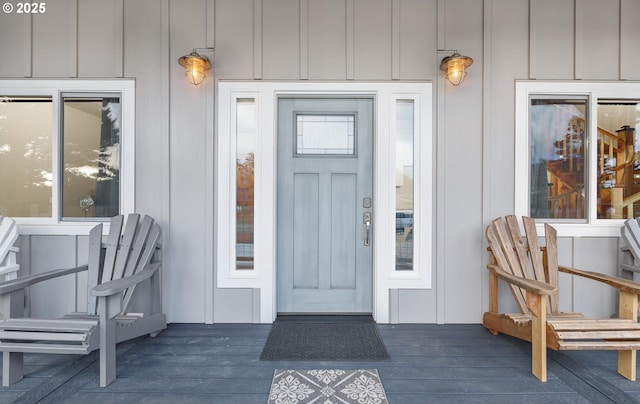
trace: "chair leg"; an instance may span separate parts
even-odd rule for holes
[[[122,307],[122,296],[119,294],[106,297],[107,298],[100,297],[98,302],[100,314],[100,340],[99,344],[100,354],[100,387],[105,387],[114,381],[116,377],[116,322],[115,317],[120,311]]]
[[[532,333],[531,337],[532,351],[532,372],[537,378],[543,382],[547,382],[547,356],[546,351],[547,347],[546,338],[546,306],[547,300],[545,296],[527,292],[527,307],[532,311]]]
[[[3,352],[3,362],[2,385],[6,387],[11,385],[19,381],[23,378],[24,371],[23,366],[23,352]]]
[[[619,317],[622,319],[631,319],[637,321],[638,305],[638,295],[621,290],[619,293]],[[636,350],[626,350],[624,351],[618,351],[618,373],[632,381],[636,380]]]
[[[618,373],[628,379],[632,381],[636,381],[636,350],[627,350],[625,351],[618,351]]]
[[[105,387],[114,381],[116,377],[116,352],[115,331],[116,322],[112,319],[100,322],[100,387]]]

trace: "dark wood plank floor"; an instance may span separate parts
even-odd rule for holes
[[[85,403],[237,403],[241,404],[266,403],[274,369],[348,368],[377,368],[390,403],[576,403],[637,402],[640,398],[640,382],[631,382],[616,374],[616,352],[550,352],[548,382],[542,384],[530,374],[530,345],[508,337],[492,335],[479,325],[378,325],[391,357],[389,361],[367,362],[265,362],[258,359],[270,329],[270,325],[224,324],[172,324],[156,338],[142,338],[118,345],[117,380],[106,388],[99,388],[97,351],[84,357],[26,354],[26,376],[22,381],[8,388],[0,388],[0,402]]]

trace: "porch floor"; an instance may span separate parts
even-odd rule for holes
[[[258,360],[271,325],[232,324],[172,324],[156,338],[144,337],[118,345],[117,380],[106,388],[99,388],[98,351],[86,356],[25,354],[25,378],[11,387],[0,387],[0,402],[85,403],[237,403],[241,404],[266,403],[274,369],[342,368],[346,369],[377,368],[390,403],[573,403],[640,402],[640,382],[631,382],[616,373],[617,353],[598,351],[563,352],[549,351],[549,380],[545,383],[539,382],[530,372],[530,345],[509,337],[492,335],[480,325],[378,325],[391,357],[389,361],[369,362],[268,362]]]

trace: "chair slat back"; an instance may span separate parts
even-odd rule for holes
[[[129,260],[135,260],[131,253],[131,249],[138,224],[139,216],[138,214],[130,214],[127,218],[126,224],[122,235],[119,242],[118,249],[116,253],[116,258],[110,280],[119,279],[123,277],[125,268]]]
[[[16,224],[14,219],[7,217],[0,216],[0,264],[3,262],[9,251],[16,241],[18,237],[18,232]]]
[[[557,234],[556,229],[545,222],[545,236],[546,252],[545,256],[547,283],[557,288],[558,286],[558,271]],[[550,305],[549,306],[551,313],[559,313],[559,298],[557,293],[549,296]]]
[[[132,246],[131,255],[133,258],[128,260],[124,273],[124,276],[130,276],[137,272],[139,268],[138,264],[139,264],[144,252],[145,243],[146,243],[149,236],[149,233],[154,222],[153,218],[145,215],[145,216],[139,226]],[[143,267],[149,262],[146,262],[141,266]]]
[[[112,276],[120,240],[120,235],[124,219],[124,216],[120,215],[111,218],[109,235],[106,243],[106,247],[104,259],[101,271],[102,271],[101,283],[111,280]]]
[[[97,298],[89,293],[92,288],[98,285],[102,277],[102,262],[104,261],[104,257],[102,249],[102,234],[103,224],[101,223],[92,228],[89,237],[88,272],[87,289],[87,314],[93,315],[97,314]]]
[[[526,216],[522,218],[526,238],[522,237],[517,218],[513,215],[507,215],[505,219],[499,218],[493,221],[487,229],[487,239],[494,258],[500,268],[506,272],[519,277],[548,283],[557,287],[558,283],[557,238],[556,230],[551,226],[545,223],[545,247],[540,247],[534,219]],[[526,303],[526,291],[516,286],[508,284],[522,313],[529,313]],[[558,296],[554,294],[549,296],[548,309],[551,313],[557,313],[559,309]]]
[[[527,247],[521,234],[517,218],[513,215],[504,216],[515,250],[515,251],[519,260],[522,276],[529,279],[533,278],[531,270],[531,263],[527,251]]]
[[[140,257],[137,263],[133,268],[131,274],[126,276],[132,275],[144,269],[152,260],[157,251],[157,248],[160,242],[161,231],[160,226],[149,217],[146,215],[141,227],[146,230],[146,240],[139,250],[139,255]],[[127,311],[132,296],[135,289],[135,285],[126,291],[124,295],[123,308],[123,312]],[[145,226],[145,219],[148,225]]]
[[[519,260],[515,252],[516,248],[506,229],[505,224],[502,218],[497,218],[486,228],[486,237],[489,243],[490,250],[498,266],[504,271],[508,273],[519,277],[523,277],[523,270]],[[510,289],[522,313],[529,313],[526,303],[526,293],[520,288],[514,285],[509,284]]]
[[[545,269],[544,262],[544,255],[539,245],[536,227],[534,219],[525,216],[523,219],[523,226],[525,230],[527,244],[532,264],[534,275],[533,279],[547,282],[546,281]]]
[[[106,243],[102,244],[102,223],[95,226],[90,233],[89,268],[88,286],[89,290],[99,284],[132,275],[149,264],[159,242],[160,228],[150,216],[145,216],[141,222],[139,214],[129,214],[125,224],[123,215],[116,216],[111,219],[109,234]],[[97,298],[88,293],[88,314],[97,314]],[[134,288],[130,288],[124,295],[123,313],[126,309]]]

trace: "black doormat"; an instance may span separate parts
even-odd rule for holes
[[[273,324],[260,358],[265,361],[284,360],[333,361],[364,361],[389,360],[389,354],[381,338],[375,323],[370,316],[279,316]]]

